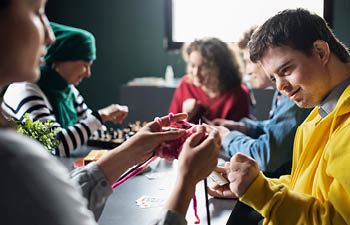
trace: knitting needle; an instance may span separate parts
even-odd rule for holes
[[[205,196],[206,204],[207,220],[207,224],[210,225],[211,223],[210,224],[210,219],[209,204],[208,198],[207,187],[207,178],[205,178],[204,181]]]
[[[209,225],[211,224],[210,221],[209,203],[208,199],[207,186],[207,178],[204,178],[204,184],[205,198],[206,206],[207,220],[207,224]],[[201,125],[201,117],[199,120],[199,125]]]

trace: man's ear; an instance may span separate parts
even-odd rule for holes
[[[318,40],[313,43],[313,50],[317,57],[321,60],[323,65],[326,65],[328,63],[330,56],[330,51],[328,43],[322,40]]]

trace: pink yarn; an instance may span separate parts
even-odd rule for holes
[[[184,135],[180,138],[176,140],[168,141],[162,143],[155,151],[155,156],[151,159],[144,165],[130,172],[127,176],[113,184],[111,188],[115,188],[130,178],[138,174],[154,160],[158,157],[163,158],[169,161],[174,161],[172,160],[177,159],[182,149],[183,145],[187,138],[191,136],[192,134],[196,132],[196,126],[188,122],[184,121],[171,122],[169,127],[163,128],[159,116],[154,119],[162,128],[161,129],[163,132],[172,128],[181,128],[186,129]],[[200,223],[200,219],[197,212],[197,203],[196,194],[193,197],[193,207],[195,216],[197,220],[193,223],[198,224]],[[169,113],[169,118],[170,122],[173,117],[174,117],[174,113]]]
[[[192,134],[196,132],[196,127],[195,125],[185,121],[179,121],[175,122],[171,122],[169,127],[178,128],[184,128],[186,133],[180,138],[176,140],[168,141],[162,143],[155,151],[155,155],[165,159],[169,161],[173,161],[174,159],[178,159],[178,157],[182,149],[183,145],[187,138],[191,136]],[[195,224],[199,224],[200,223],[200,219],[198,215],[196,194],[192,197],[193,203],[193,208],[196,219]],[[156,117],[155,120],[161,127],[162,125],[160,119],[161,118]],[[173,113],[169,113],[169,121],[171,121],[174,116],[174,114]],[[163,132],[164,131],[170,128],[166,129],[162,128]]]
[[[197,201],[195,193],[192,199],[193,203],[193,205],[194,213],[197,220],[193,223],[198,224],[200,223],[200,219],[198,215],[197,208]]]
[[[156,156],[153,157],[145,164],[141,167],[137,168],[130,173],[125,177],[123,179],[119,180],[112,185],[112,187],[113,189],[117,187],[118,186],[123,183],[130,178],[136,175],[141,172],[142,172],[143,168],[144,169],[152,162],[158,157]]]
[[[175,140],[167,141],[163,142],[155,151],[155,155],[165,159],[169,161],[173,161],[174,159],[178,159],[178,157],[182,149],[182,147],[187,138],[191,136],[192,134],[196,132],[196,127],[195,125],[185,121],[179,121],[175,122],[171,122],[169,127],[165,128],[162,128],[162,132],[168,130],[172,128],[182,128],[186,129],[185,134],[180,138]],[[173,113],[169,113],[169,121],[170,119],[170,122],[174,115]],[[155,117],[155,121],[159,123],[160,127],[161,126],[160,119]]]

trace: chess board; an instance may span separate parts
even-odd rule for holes
[[[140,121],[137,121],[133,124],[129,124],[128,128],[118,129],[113,129],[111,128],[107,130],[103,131],[99,130],[96,135],[94,135],[89,139],[87,143],[89,146],[98,147],[105,149],[111,149],[116,147],[123,143],[126,140],[132,136],[144,126],[148,123],[146,122],[141,123]]]

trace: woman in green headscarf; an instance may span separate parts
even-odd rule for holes
[[[4,102],[3,106],[5,113],[21,121],[25,113],[29,113],[32,119],[43,121],[51,120],[55,126],[63,129],[57,136],[61,143],[56,151],[57,155],[65,156],[69,156],[71,151],[75,149],[87,141],[89,137],[107,121],[116,123],[120,123],[124,120],[128,113],[128,106],[121,106],[117,104],[113,104],[105,108],[95,111],[90,110],[85,103],[83,98],[75,87],[86,77],[91,77],[91,72],[90,68],[96,57],[96,53],[95,38],[90,32],[80,29],[62,25],[55,23],[50,23],[56,37],[56,41],[47,47],[47,53],[45,56],[45,64],[40,68],[41,72],[41,77],[37,83],[18,83],[10,85],[4,96]]]

